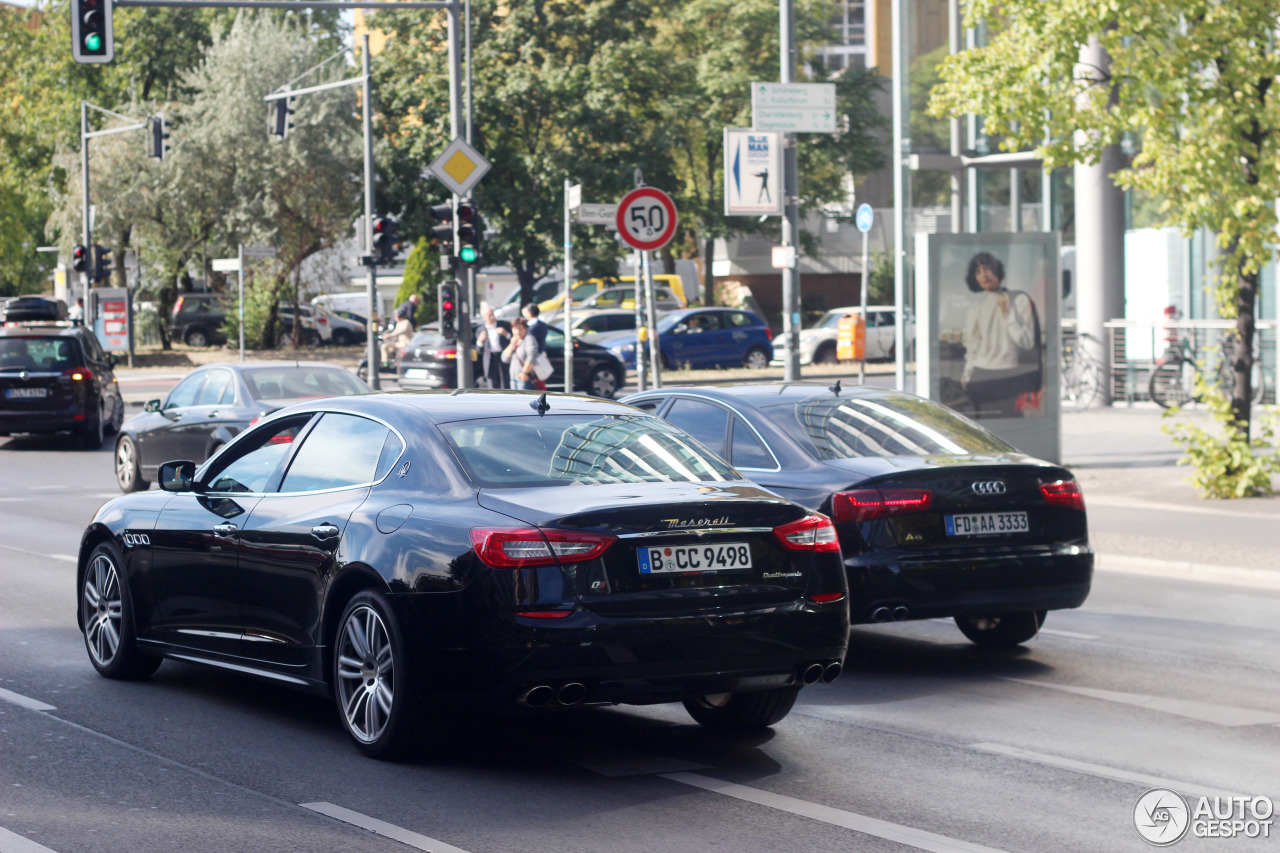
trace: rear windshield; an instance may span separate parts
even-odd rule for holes
[[[353,375],[345,370],[338,368],[306,367],[268,367],[243,371],[245,380],[253,399],[266,400],[341,396],[367,392],[371,390]]]
[[[36,372],[62,371],[82,364],[78,343],[72,337],[34,337],[0,337],[0,371],[20,371],[24,370]]]
[[[648,482],[717,482],[741,480],[741,476],[695,440],[666,422],[650,416],[549,415],[539,418],[497,418],[449,423],[440,425],[472,480],[484,488],[521,488],[551,486],[643,483]]]
[[[774,423],[814,449],[818,458],[826,460],[878,456],[926,456],[942,454],[972,454],[1016,452],[1014,448],[973,421],[935,402],[905,395],[885,395],[873,399],[828,397],[767,407],[762,410]]]
[[[430,331],[420,331],[413,337],[408,345],[409,348],[417,348],[421,347],[432,348],[437,348],[445,345],[450,342],[435,330]]]

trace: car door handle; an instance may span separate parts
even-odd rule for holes
[[[238,530],[238,526],[232,523],[223,523],[213,527],[213,531],[216,536],[224,537],[234,535]]]
[[[325,523],[312,528],[311,531],[314,536],[321,540],[332,538],[338,536],[340,532],[338,527],[330,523]]]

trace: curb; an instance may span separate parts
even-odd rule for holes
[[[1098,554],[1094,571],[1152,576],[1198,582],[1223,584],[1276,590],[1280,590],[1280,571],[1166,560],[1153,558],[1111,554]]]

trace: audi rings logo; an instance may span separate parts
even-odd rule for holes
[[[137,547],[150,546],[150,542],[149,537],[145,534],[126,533],[122,536],[123,542],[126,547]]]
[[[974,493],[980,495],[1000,495],[1005,494],[1007,488],[1005,482],[1000,480],[989,480],[987,481],[976,481],[972,483],[971,488]]]
[[[1149,844],[1160,847],[1173,845],[1185,836],[1190,824],[1190,812],[1186,800],[1179,794],[1169,789],[1157,788],[1147,792],[1140,797],[1135,805],[1133,815],[1135,826],[1140,836]]]

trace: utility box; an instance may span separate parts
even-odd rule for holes
[[[837,357],[838,361],[857,360],[863,360],[865,356],[866,324],[865,318],[860,314],[849,313],[845,315],[840,319],[837,329]]]

